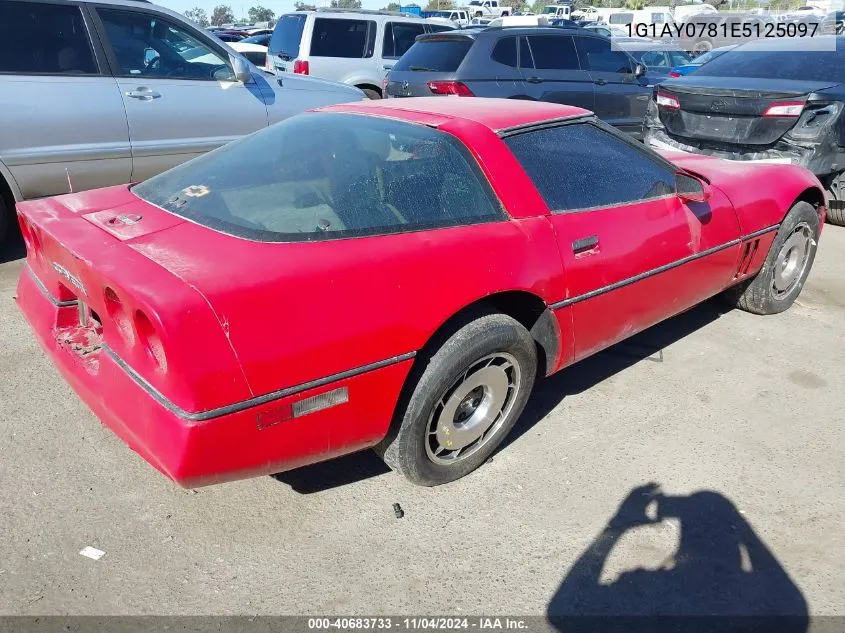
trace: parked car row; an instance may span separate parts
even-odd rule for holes
[[[277,81],[258,70],[222,42],[176,13],[139,0],[3,0],[0,4],[0,24],[15,24],[6,38],[6,54],[0,56],[0,242],[13,224],[15,201],[141,180],[308,108],[366,98],[359,89],[334,82],[291,74]]]

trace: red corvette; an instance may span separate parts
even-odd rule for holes
[[[811,268],[825,214],[823,187],[808,170],[784,165],[726,162],[702,156],[656,153],[607,127],[586,111],[547,103],[430,98],[351,103],[303,114],[139,184],[20,203],[18,213],[28,251],[17,300],[39,340],[72,386],[104,422],[156,468],[180,484],[191,487],[288,469],[374,446],[389,465],[420,485],[452,481],[478,467],[502,441],[524,408],[538,373],[550,374],[717,294],[758,315],[781,312],[797,298]]]

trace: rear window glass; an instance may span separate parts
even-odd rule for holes
[[[314,22],[311,44],[310,54],[317,57],[363,58],[372,56],[373,51],[368,49],[368,34],[370,26],[375,30],[375,22],[362,20],[316,18]]]
[[[269,50],[274,54],[290,59],[294,59],[299,57],[301,39],[306,19],[306,14],[288,14],[282,16],[276,26],[272,35],[269,46]]]
[[[489,185],[465,147],[451,135],[423,126],[377,117],[332,113],[304,113],[171,170],[132,188],[137,196],[180,216],[232,235],[263,241],[313,241],[393,233],[498,220],[505,217]]]
[[[394,67],[395,71],[418,70],[436,72],[453,72],[457,70],[474,42],[469,39],[462,38],[460,39],[426,40],[416,42],[399,60]]]
[[[0,73],[47,74],[94,74],[98,72],[81,12],[79,7],[11,1],[0,2],[0,22],[4,27],[0,58]]]
[[[697,77],[706,76],[821,81],[829,81],[833,83],[841,83],[845,74],[845,50],[833,51],[796,51],[756,50],[746,47],[741,47],[719,56],[700,67],[695,73]]]
[[[629,13],[618,13],[609,15],[608,24],[631,24],[633,21],[633,14]]]

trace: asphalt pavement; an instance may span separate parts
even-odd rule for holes
[[[187,491],[174,486],[104,428],[64,382],[35,341],[12,299],[22,264],[15,249],[5,253],[0,273],[0,614],[544,614],[589,610],[637,613],[655,599],[715,612],[747,612],[762,604],[801,614],[845,615],[845,494],[845,382],[845,228],[826,226],[815,266],[799,302],[785,314],[759,318],[711,301],[540,383],[513,435],[490,463],[462,481],[432,489],[416,488],[388,471],[370,451],[280,475]],[[106,553],[97,561],[79,554],[86,545]],[[396,518],[392,504],[400,503],[405,517]]]

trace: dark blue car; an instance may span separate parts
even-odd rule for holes
[[[675,66],[668,74],[669,77],[676,78],[689,74],[699,68],[704,64],[722,55],[732,49],[736,48],[736,45],[729,45],[713,49],[693,59],[687,64]]]

